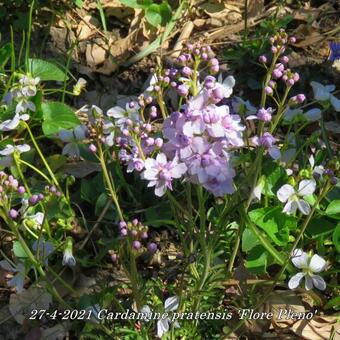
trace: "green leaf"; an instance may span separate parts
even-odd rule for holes
[[[340,200],[333,200],[328,206],[325,212],[326,215],[332,218],[336,219],[340,219]]]
[[[58,102],[46,102],[42,104],[42,110],[44,122],[43,121],[42,127],[43,131],[46,136],[50,136],[56,134],[63,129],[72,129],[81,124],[74,112],[70,107],[65,104]]]
[[[156,4],[153,4],[147,8],[145,13],[145,17],[148,22],[153,26],[155,27],[159,26],[162,22],[162,17],[160,9],[160,5]]]
[[[256,246],[260,244],[260,243],[256,236],[250,229],[246,228],[243,232],[242,239],[242,251],[247,252],[249,251]]]
[[[312,238],[315,239],[323,235],[327,235],[333,231],[335,227],[335,223],[330,223],[327,219],[323,218],[313,218],[310,222],[306,230],[306,234]]]
[[[122,4],[132,8],[136,8],[145,9],[149,7],[152,3],[152,1],[150,0],[120,0],[120,1]]]
[[[2,47],[0,49],[0,70],[2,70],[6,65],[11,56],[11,52],[12,48],[11,47],[11,43],[7,43]]]
[[[258,245],[252,249],[249,253],[247,257],[245,266],[248,269],[253,273],[256,274],[262,274],[266,273],[266,269],[267,265],[268,255],[265,248],[260,245]]]
[[[82,8],[84,3],[84,1],[82,0],[74,0],[75,5],[80,8]]]
[[[172,14],[170,6],[166,3],[164,2],[161,4],[153,4],[151,5],[146,9],[145,16],[147,20],[151,25],[155,27],[160,26],[158,25],[164,26],[171,20]]]
[[[287,182],[287,175],[285,169],[281,167],[275,163],[271,161],[269,162],[265,162],[263,168],[263,173],[266,177],[266,184],[265,189],[269,195],[274,196],[275,196],[277,191],[281,186]]]
[[[13,243],[13,251],[16,257],[19,258],[27,258],[28,256],[23,248],[20,243],[21,242],[15,241]]]
[[[34,59],[36,58],[32,59],[28,59],[28,72],[34,77],[39,77],[41,81],[63,81],[68,78],[65,72],[55,65],[54,64],[44,60],[40,59]]]
[[[274,241],[274,243],[280,246],[283,246],[287,244],[289,237],[289,228],[294,229],[298,226],[295,217],[287,215],[282,212],[280,207],[271,208],[269,207],[267,208],[262,208],[254,210],[249,212],[249,216],[252,222],[265,231],[270,238]]]
[[[339,222],[336,227],[333,233],[332,239],[335,246],[335,247],[340,254],[340,222]]]

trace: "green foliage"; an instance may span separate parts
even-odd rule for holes
[[[171,20],[172,16],[172,10],[170,6],[167,1],[162,1],[160,4],[152,1],[153,0],[120,0],[121,3],[129,7],[143,9],[145,13],[145,18],[152,26],[156,27],[161,26],[165,26]]]
[[[64,71],[62,70],[54,64],[44,60],[40,59],[34,59],[29,59],[28,62],[28,72],[34,77],[39,77],[41,81],[63,81],[68,79],[68,78]]]
[[[72,109],[64,103],[56,102],[46,102],[42,104],[43,123],[42,126],[43,131],[46,136],[51,136],[57,134],[60,130],[65,129],[71,129],[81,124],[79,120]]]

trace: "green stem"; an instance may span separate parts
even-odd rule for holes
[[[30,46],[32,27],[32,21],[33,9],[35,4],[35,0],[32,0],[30,7],[28,19],[28,23],[27,38],[26,44],[25,59],[26,72],[28,72],[29,68],[28,62],[29,58],[30,50]]]
[[[101,166],[103,170],[104,179],[105,181],[111,196],[111,198],[113,202],[114,203],[120,219],[122,222],[124,219],[123,214],[120,207],[117,196],[115,191],[113,182],[111,180],[107,169],[101,144],[100,145],[100,141],[98,144],[97,142],[99,154],[99,159]]]
[[[42,161],[48,172],[54,183],[58,189],[63,195],[64,197],[63,191],[59,183],[49,165],[41,151],[28,124],[26,123],[28,122],[23,122],[28,132],[36,150],[38,153]]]
[[[52,182],[50,178],[49,178],[42,172],[37,168],[31,164],[21,159],[20,158],[20,163],[21,163],[29,167],[41,176],[49,183],[51,183]]]

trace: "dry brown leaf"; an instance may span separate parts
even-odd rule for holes
[[[189,38],[193,30],[194,26],[193,22],[191,21],[189,21],[184,24],[184,25],[181,33],[177,40],[177,41],[173,49],[174,51],[171,55],[172,58],[177,58],[180,54],[182,50],[183,46],[183,45]]]
[[[86,59],[87,63],[90,67],[94,67],[97,65],[104,63],[104,62],[106,58],[106,50],[101,46],[95,43],[93,44],[87,44],[86,51]]]
[[[271,321],[273,326],[282,329],[290,327],[295,321],[291,319],[286,318],[282,311],[289,310],[293,312],[299,313],[303,313],[306,311],[304,305],[301,300],[298,296],[294,291],[281,290],[277,290],[269,294],[268,298],[264,307],[265,309],[273,313],[273,317]]]
[[[195,19],[193,22],[194,26],[198,27],[198,28],[202,27],[206,24],[206,20],[204,19]]]
[[[46,287],[32,286],[27,289],[25,289],[20,293],[15,294],[11,294],[9,304],[9,309],[11,313],[14,318],[19,324],[23,324],[25,320],[29,318],[33,310],[48,310],[50,305],[52,302],[52,296],[46,291]]]
[[[259,15],[263,13],[264,9],[264,0],[249,0],[248,3],[248,18],[254,17]]]
[[[97,19],[90,15],[87,15],[82,18],[83,20],[79,22],[79,24],[76,30],[76,34],[79,41],[82,41],[88,39],[94,35],[96,34],[96,32],[95,27],[99,27],[99,23]]]
[[[304,21],[308,23],[315,21],[318,17],[321,12],[321,10],[317,8],[311,8],[305,9],[307,8],[302,8],[293,12],[294,19],[297,20]]]
[[[334,335],[333,340],[340,339],[340,328],[339,317],[335,316],[316,316],[309,320],[299,320],[291,326],[291,330],[296,334],[306,339],[321,340],[327,340],[331,338],[332,332]]]

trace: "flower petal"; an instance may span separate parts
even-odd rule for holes
[[[164,304],[165,312],[176,311],[179,305],[179,298],[178,296],[174,296],[166,299]]]
[[[300,268],[298,269],[303,269],[308,267],[308,254],[301,249],[297,248],[298,249],[295,249],[291,257],[291,260],[295,267]]]
[[[294,189],[291,185],[287,184],[284,184],[277,192],[277,196],[280,201],[284,203],[285,202],[290,198],[288,197],[290,197],[295,194],[295,190]]]
[[[318,273],[324,270],[326,266],[326,261],[320,256],[316,254],[314,254],[311,259],[309,265],[309,269],[313,272]]]
[[[313,275],[311,276],[313,284],[317,289],[321,290],[325,290],[326,288],[326,283],[322,277],[318,275]]]
[[[305,274],[301,272],[296,274],[292,277],[291,278],[288,283],[288,287],[291,289],[294,289],[298,287],[301,281],[301,280],[305,275]]]
[[[332,95],[330,97],[330,101],[336,112],[340,112],[340,99],[339,99],[336,97]]]
[[[315,180],[302,180],[299,184],[299,188],[298,195],[303,196],[309,195],[313,194],[316,188],[316,184]]]
[[[170,322],[169,318],[165,318],[167,319],[162,319],[157,322],[157,335],[160,339],[167,331],[168,333],[169,328],[169,324]]]
[[[321,117],[321,110],[317,108],[314,108],[309,110],[305,113],[305,117],[310,121],[316,121],[320,119]]]
[[[302,214],[307,215],[309,214],[311,209],[309,204],[305,201],[301,199],[300,199],[296,201],[298,208],[301,212]]]
[[[283,210],[283,213],[289,214],[287,215],[294,214],[296,212],[298,205],[296,201],[295,200],[291,200],[287,202]]]
[[[311,276],[307,275],[305,277],[305,289],[307,290],[311,290],[313,287],[313,281]]]

